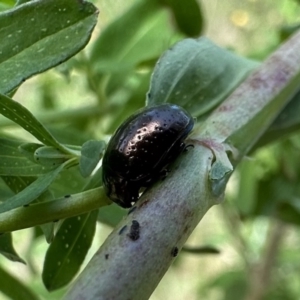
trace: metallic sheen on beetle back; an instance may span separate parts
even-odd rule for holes
[[[192,116],[182,108],[176,105],[170,104],[163,104],[144,108],[138,111],[123,122],[109,141],[103,160],[103,182],[107,196],[113,201],[125,208],[130,207],[139,199],[139,192],[142,187],[148,187],[160,178],[169,164],[173,162],[185,147],[184,140],[193,128],[194,124]]]

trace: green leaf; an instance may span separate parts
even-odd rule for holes
[[[0,203],[11,197],[13,195],[12,191],[8,188],[6,184],[3,180],[1,176],[0,178],[0,193],[1,197],[0,199]]]
[[[83,177],[88,177],[96,167],[100,159],[105,148],[105,142],[101,141],[91,140],[83,144],[79,164],[80,171]]]
[[[9,188],[16,194],[18,193],[34,182],[36,179],[36,177],[27,177],[7,176],[2,176],[3,181],[4,181]],[[48,243],[50,243],[52,240],[54,236],[54,224],[55,223],[51,222],[49,223],[40,225],[41,228],[43,232]],[[49,191],[45,191],[33,202],[41,202],[46,201],[52,199],[51,193]]]
[[[200,35],[203,27],[203,21],[202,14],[200,6],[200,3],[195,0],[184,0],[186,1],[178,0],[158,0],[163,4],[168,6],[171,10],[174,16],[177,26],[182,33],[186,35],[191,37],[195,37]]]
[[[13,0],[4,0],[0,1],[0,11],[3,11],[11,8],[15,5],[15,1]]]
[[[4,269],[0,267],[0,291],[3,293],[12,300],[39,300],[40,298],[24,284],[4,270]]]
[[[44,284],[49,291],[52,291],[62,287],[71,281],[79,270],[88,251],[92,243],[95,231],[98,212],[97,210],[92,212],[65,220],[56,235],[47,252],[44,264],[43,272],[42,276]]]
[[[215,158],[211,168],[209,172],[209,178],[211,182],[211,188],[213,192],[214,195],[218,197],[222,195],[224,193],[226,186],[231,174],[233,171],[233,167],[230,161],[226,152],[226,150],[229,150],[221,144],[216,143],[211,145],[210,146],[210,147],[214,154]]]
[[[114,203],[113,204],[106,206],[101,207],[99,210],[98,217],[98,221],[109,226],[114,227],[121,221],[126,214],[128,214],[128,210],[126,210],[122,208]]]
[[[258,182],[257,173],[257,168],[253,165],[257,162],[253,161],[245,160],[240,163],[239,169],[240,172],[239,177],[240,179],[238,189],[237,187],[238,192],[236,198],[235,205],[239,210],[243,216],[248,215],[253,211],[257,195],[257,180]]]
[[[50,223],[41,224],[40,227],[45,237],[46,241],[46,242],[50,244],[53,241],[54,237],[54,233],[56,222],[48,222]]]
[[[281,112],[269,128],[262,137],[261,137],[256,146],[257,147],[264,145],[298,130],[299,130],[300,126],[300,114],[298,113],[300,110],[300,92],[298,92]]]
[[[29,2],[33,0],[17,0],[16,5],[16,6]]]
[[[46,174],[39,177],[32,184],[28,186],[19,193],[11,198],[6,200],[5,202],[0,204],[0,213],[16,208],[20,206],[23,206],[28,204],[40,196],[50,185],[64,168],[71,166],[74,162],[70,160],[61,165],[54,170]]]
[[[300,189],[298,183],[287,180],[280,172],[267,179],[259,181],[254,213],[255,215],[259,215],[274,216],[282,220],[299,226],[300,224],[300,208],[299,204],[300,194]]]
[[[102,186],[102,165],[100,168],[96,170],[96,171],[93,175],[89,177],[82,190],[85,191],[96,188]]]
[[[300,226],[300,207],[299,203],[300,195],[300,188],[299,184],[300,168],[299,158],[300,141],[299,136],[295,136],[264,148],[258,151],[255,156],[255,163],[251,165],[256,168],[256,177],[257,182],[253,188],[255,188],[253,197],[253,208],[251,212],[252,215],[262,215],[276,217],[282,220]],[[243,201],[243,199],[237,199],[237,201]]]
[[[91,33],[97,21],[97,17],[98,11],[91,3],[83,1],[65,0],[50,0],[46,1],[31,1],[0,14],[0,40],[2,41],[0,49],[0,92],[6,94],[11,91],[19,85],[26,79],[35,74],[40,73],[65,61],[82,49],[87,43],[90,38]]]
[[[300,24],[294,24],[292,25],[285,25],[280,28],[279,33],[280,38],[281,42],[286,40],[300,28]]]
[[[238,56],[226,50],[219,47],[206,38],[201,38],[197,39],[184,39],[168,50],[163,55],[157,63],[152,76],[149,93],[148,94],[147,105],[153,105],[168,102],[177,104],[192,112],[194,117],[198,117],[209,111],[226,98],[229,94],[246,76],[253,68],[257,66],[257,63]]]
[[[12,7],[9,5],[4,4],[0,3],[0,12],[8,9]]]
[[[15,262],[20,262],[26,264],[24,260],[21,258],[19,256],[16,252],[13,246],[12,235],[11,233],[5,233],[1,235],[0,236],[0,253],[8,259]],[[1,279],[1,275],[0,277]]]
[[[43,144],[31,143],[24,143],[19,146],[19,150],[21,154],[22,154],[32,161],[35,162],[36,162],[35,157],[34,159],[34,154],[37,149],[44,146]]]
[[[158,57],[171,41],[170,38],[174,38],[174,32],[169,25],[169,17],[166,11],[160,9],[160,5],[155,1],[145,1],[143,0],[136,3],[126,12],[112,23],[104,30],[96,41],[92,50],[91,57],[92,66],[99,72],[121,72],[125,70],[129,70],[137,66],[140,62]]]
[[[53,166],[47,167],[39,165],[32,161],[28,159],[29,155],[25,156],[19,150],[20,146],[23,142],[18,141],[4,138],[0,138],[0,175],[9,176],[36,176],[44,174],[48,172],[53,169]]]
[[[36,177],[32,177],[10,176],[2,176],[2,178],[9,188],[16,194],[18,193],[28,186],[36,180]]]
[[[65,196],[67,194],[71,194],[78,193],[82,192],[82,190],[87,180],[83,178],[79,170],[78,165],[75,167],[70,169],[66,169],[61,172],[56,179],[51,185],[50,189],[54,196],[54,198],[57,198]]]
[[[62,164],[68,160],[72,158],[73,157],[69,154],[62,153],[61,151],[51,146],[43,146],[38,148],[37,148],[35,152],[34,153],[34,158],[36,162],[45,166],[50,167],[55,167]]]
[[[278,175],[272,177],[267,180],[261,180],[259,183],[257,196],[256,201],[256,205],[254,213],[261,215],[274,216],[286,222],[296,225],[300,226],[300,207],[299,203],[300,195],[300,190],[298,182],[292,182],[288,180],[281,174],[276,174]]]
[[[13,0],[1,0],[0,3],[5,4],[11,6],[11,7],[15,5],[15,1]]]
[[[111,74],[106,90],[106,93],[110,99],[115,96],[119,94],[124,94],[126,96],[122,98],[127,102],[123,102],[122,105],[119,105],[118,109],[114,109],[114,114],[110,121],[109,127],[107,128],[107,132],[113,133],[123,121],[129,117],[132,113],[141,108],[145,106],[145,96],[149,87],[149,83],[151,75],[150,71],[143,74],[139,74],[134,70],[131,72],[127,72],[126,74],[120,73]],[[109,84],[114,83],[111,85]]]
[[[114,203],[113,203],[109,205],[103,205],[103,206],[99,208],[99,211],[97,220],[102,223],[112,227],[115,227],[122,219],[128,212],[128,211],[122,208]],[[83,191],[86,191],[102,186],[102,167],[97,170],[93,176],[89,177],[89,179],[85,186],[83,187]],[[99,201],[105,202],[105,199],[99,197]]]
[[[44,144],[57,148],[64,152],[68,153],[68,149],[58,142],[50,133],[33,115],[30,111],[17,102],[6,96],[0,94],[0,113],[9,119],[18,124]]]

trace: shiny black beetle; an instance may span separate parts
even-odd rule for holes
[[[194,122],[192,116],[179,106],[171,104],[162,104],[141,109],[124,121],[109,141],[106,151],[103,158],[103,167],[102,172],[104,188],[108,197],[113,201],[125,208],[131,207],[138,199],[141,187],[148,187],[162,176],[169,164],[175,160],[185,147],[184,141],[187,136],[194,126]]]

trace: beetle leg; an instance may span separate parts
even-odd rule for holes
[[[164,169],[160,171],[159,175],[161,180],[163,180],[167,177],[170,172],[170,169],[166,168],[164,168]]]
[[[194,145],[190,144],[189,145],[185,145],[183,151],[184,152],[188,152],[189,151],[188,148],[194,148]]]

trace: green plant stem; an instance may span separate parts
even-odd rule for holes
[[[278,49],[233,92],[210,116],[201,127],[195,129],[194,133],[195,139],[211,139],[217,143],[226,143],[238,150],[235,154],[235,161],[238,162],[251,148],[270,125],[280,112],[297,92],[300,87],[300,50],[300,32],[298,31],[295,35]]]
[[[99,208],[108,204],[105,199],[107,199],[102,188],[97,188],[95,189],[80,193],[66,196],[55,200],[34,204],[24,207],[17,208],[0,214],[0,233],[9,232],[35,226],[49,222],[56,221],[85,213]]]
[[[177,247],[179,251],[195,227],[210,207],[222,200],[223,195],[214,193],[212,182],[215,178],[226,184],[222,177],[212,177],[210,171],[213,167],[218,172],[228,162],[225,144],[232,146],[234,157],[234,166],[238,163],[264,131],[296,91],[300,76],[300,32],[299,32],[277,51],[238,87],[232,95],[224,101],[200,128],[196,128],[193,137],[194,148],[189,151],[179,159],[173,167],[173,171],[161,184],[154,187],[142,196],[135,210],[126,217],[115,229],[96,253],[65,298],[69,300],[90,299],[122,299],[141,300],[148,299],[171,264],[174,258],[172,254]],[[138,240],[132,240],[131,228],[133,219],[140,224]],[[219,156],[213,161],[214,155],[217,150]],[[216,171],[215,176],[221,174]]]

